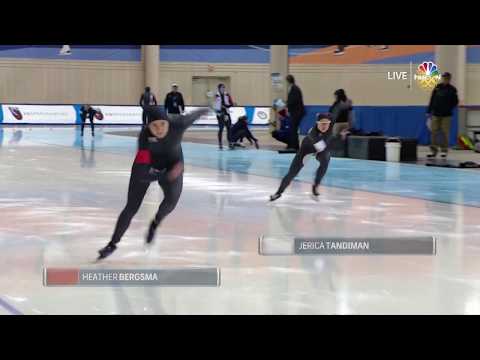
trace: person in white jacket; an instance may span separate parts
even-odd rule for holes
[[[218,84],[218,90],[215,96],[215,108],[219,127],[218,136],[219,149],[223,149],[222,138],[224,126],[227,130],[227,138],[229,145],[232,150],[233,146],[231,136],[231,126],[232,124],[229,109],[230,108],[235,105],[230,94],[227,93],[226,88],[224,84]]]

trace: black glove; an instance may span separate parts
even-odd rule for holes
[[[135,164],[136,171],[141,182],[148,183],[152,182],[159,181],[165,177],[167,172],[166,169],[160,170],[156,169],[152,167],[148,164]]]
[[[152,167],[151,166],[148,172],[148,177],[149,181],[153,182],[157,181],[161,181],[162,179],[166,178],[167,172],[167,170],[165,169],[159,170]]]

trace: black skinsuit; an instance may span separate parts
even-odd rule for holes
[[[138,151],[132,168],[129,186],[127,203],[119,217],[110,244],[117,244],[128,228],[132,219],[140,207],[151,182],[157,180],[164,193],[164,198],[152,223],[153,231],[170,212],[176,207],[182,191],[183,181],[183,172],[173,180],[168,180],[167,175],[178,162],[183,166],[183,155],[181,143],[184,132],[198,118],[208,113],[209,109],[200,109],[192,113],[169,121],[169,130],[165,138],[160,139],[153,136],[148,127],[144,128],[139,135],[138,144]]]
[[[82,122],[81,127],[81,136],[83,136],[84,132],[84,127],[88,116],[89,121],[90,121],[92,136],[94,136],[94,117],[96,113],[96,109],[95,111],[92,107],[87,108],[83,105],[81,108],[81,118]]]
[[[236,124],[232,126],[231,131],[231,141],[234,143],[245,138],[251,143],[255,141],[255,142],[258,141],[253,135],[249,129],[248,127],[248,123],[246,119],[239,118],[239,119]]]
[[[312,128],[306,137],[302,141],[300,148],[292,162],[288,173],[282,180],[281,184],[276,194],[282,194],[304,166],[304,160],[307,155],[316,153],[316,158],[320,163],[319,167],[317,170],[314,182],[315,186],[319,185],[326,172],[327,171],[330,159],[329,145],[332,138],[332,127],[331,124],[329,129],[326,133],[321,133],[316,126]],[[325,141],[326,146],[325,150],[318,152],[313,145],[322,141]]]

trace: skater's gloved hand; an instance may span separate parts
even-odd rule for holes
[[[166,175],[166,170],[159,170],[154,168],[149,165],[143,165],[143,164],[139,166],[140,176],[141,181],[144,182],[148,183],[158,181],[165,177]]]
[[[322,140],[314,144],[314,146],[317,152],[323,152],[326,148],[327,146],[324,140]]]
[[[182,174],[184,169],[183,164],[182,162],[179,162],[174,165],[174,166],[167,174],[167,179],[171,182],[175,180],[177,178]]]

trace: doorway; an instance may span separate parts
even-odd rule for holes
[[[192,77],[192,99],[193,105],[202,106],[208,105],[209,103],[208,93],[210,92],[216,95],[218,84],[222,83],[226,85],[228,91],[230,91],[230,77]]]

